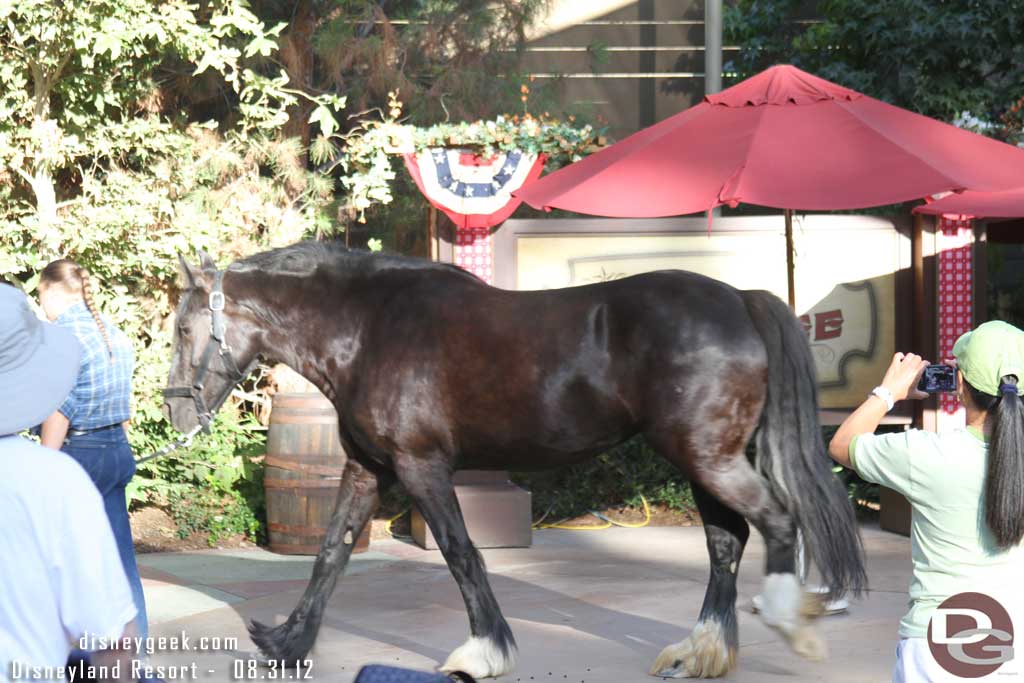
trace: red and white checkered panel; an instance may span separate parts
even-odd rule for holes
[[[474,274],[489,284],[493,284],[493,273],[492,250],[490,228],[484,227],[463,228],[459,226],[456,230],[456,237],[454,249],[454,256],[455,264]]]
[[[944,216],[940,219],[937,239],[938,255],[938,304],[939,356],[933,362],[939,362],[952,357],[952,348],[959,336],[971,329],[973,321],[972,259],[973,221]],[[941,394],[940,399],[940,428],[952,428],[964,425],[964,415],[954,394]]]

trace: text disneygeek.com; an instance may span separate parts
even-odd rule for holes
[[[76,645],[78,649],[87,652],[118,651],[123,654],[130,654],[133,658],[110,662],[110,658],[104,658],[105,665],[80,659],[71,664],[60,666],[42,666],[13,661],[7,673],[11,681],[54,681],[119,680],[126,672],[131,680],[158,678],[169,680],[198,680],[200,676],[225,674],[233,680],[310,680],[312,676],[312,663],[307,660],[289,665],[283,662],[265,661],[261,663],[248,657],[234,658],[224,661],[210,661],[201,666],[195,662],[171,665],[151,663],[146,657],[163,652],[237,652],[238,639],[227,637],[192,637],[182,631],[180,635],[143,638],[136,637],[115,639],[85,636]],[[0,679],[5,678],[0,671]]]
[[[111,649],[120,649],[142,654],[152,655],[158,652],[174,651],[179,652],[212,652],[237,650],[239,639],[231,637],[217,637],[205,636],[194,638],[183,631],[178,635],[141,638],[142,637],[106,638],[89,635],[83,636],[76,645],[79,650],[90,652]]]

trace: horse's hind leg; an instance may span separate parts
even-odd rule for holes
[[[271,628],[253,620],[248,628],[253,641],[268,659],[294,662],[305,658],[315,642],[327,601],[334,589],[339,575],[346,566],[356,541],[378,505],[380,496],[394,480],[391,473],[375,473],[363,467],[353,458],[349,456],[344,469],[334,511],[320,551],[315,562],[311,579],[300,601],[284,624]]]
[[[795,549],[796,533],[794,520],[770,491],[767,481],[756,472],[741,449],[736,452],[716,452],[712,448],[702,452],[700,458],[692,457],[691,435],[670,433],[648,433],[648,438],[657,451],[691,475],[691,479],[722,504],[741,515],[756,527],[764,539],[766,547],[766,576],[762,596],[763,602],[761,613],[762,621],[780,632],[795,651],[808,659],[819,660],[826,656],[825,643],[809,621],[820,612],[820,605],[805,599],[795,571]]]
[[[738,645],[738,633],[735,608],[737,571],[749,533],[748,524],[742,516],[725,506],[698,485],[692,484],[693,495],[703,521],[710,561],[710,578],[697,623],[689,637],[679,643],[665,647],[649,672],[654,676],[711,678],[722,676],[734,667]]]
[[[470,625],[470,638],[452,653],[439,669],[445,672],[462,671],[478,679],[502,675],[514,669],[516,648],[515,640],[489,585],[483,560],[469,538],[454,489],[447,461],[438,459],[429,461],[417,460],[404,466],[396,464],[396,473],[427,523],[464,598]]]
[[[799,655],[815,660],[823,659],[826,654],[825,642],[808,620],[820,614],[820,605],[805,597],[796,574],[795,546],[796,542],[796,527],[792,517],[771,493],[765,479],[758,475],[742,452],[712,467],[695,467],[695,479],[721,502],[740,513],[752,523],[763,536],[766,548],[765,578],[760,616],[765,624],[779,631]]]

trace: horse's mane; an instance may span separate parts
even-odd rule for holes
[[[354,270],[369,272],[391,269],[427,269],[453,271],[467,275],[466,271],[449,264],[433,262],[425,259],[350,249],[337,242],[304,241],[288,246],[261,252],[232,263],[227,270],[241,272],[259,272],[270,275],[310,276],[320,268]]]

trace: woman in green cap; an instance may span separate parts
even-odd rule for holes
[[[927,398],[916,386],[928,363],[917,355],[897,353],[883,379],[864,403],[843,422],[828,447],[833,460],[856,471],[864,479],[894,489],[905,496],[912,505],[911,541],[913,566],[909,611],[900,622],[894,682],[958,680],[932,656],[927,639],[929,624],[934,611],[947,598],[967,591],[1010,596],[1024,579],[1024,551],[1020,548],[1024,530],[1024,409],[1019,382],[1024,376],[1024,332],[1011,325],[993,320],[962,336],[952,349],[958,371],[957,396],[966,411],[967,428],[940,433],[917,430],[875,436],[874,431],[897,400]]]

